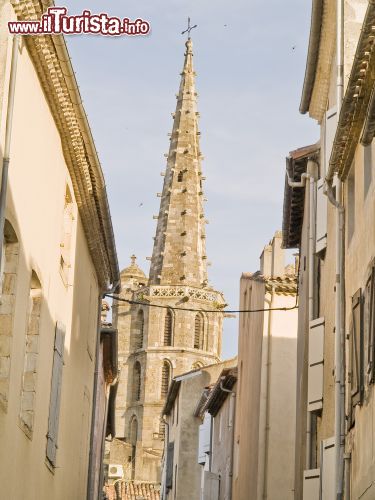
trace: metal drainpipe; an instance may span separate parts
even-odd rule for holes
[[[268,496],[268,470],[267,472],[268,465],[269,443],[269,428],[270,406],[270,388],[271,366],[272,344],[272,318],[273,320],[272,310],[268,311],[267,339],[267,358],[266,381],[266,402],[265,415],[264,444],[263,478],[262,491],[262,498],[266,499]],[[274,285],[272,287],[270,300],[266,299],[265,300],[269,306],[269,309],[272,309],[274,298]]]
[[[223,387],[223,383],[221,380],[220,387],[222,391],[230,394],[229,412],[230,416],[229,420],[230,422],[230,459],[228,479],[227,483],[226,492],[226,499],[231,500],[232,498],[232,489],[233,467],[234,441],[234,433],[235,408],[236,400],[236,391],[229,390]]]
[[[10,161],[10,151],[12,128],[16,80],[18,56],[19,40],[19,35],[13,37],[10,75],[9,84],[6,121],[5,141],[2,168],[2,173],[0,195],[0,269],[2,269],[2,262],[4,238],[5,215],[9,167]]]
[[[315,235],[316,231],[316,214],[315,210],[316,204],[316,182],[318,171],[318,166],[315,160],[309,158],[306,173],[302,174],[300,182],[293,182],[288,175],[288,185],[292,187],[304,187],[309,180],[309,190],[305,189],[308,194],[309,218],[308,251],[308,260],[309,264],[308,271],[308,317],[309,323],[314,317],[314,265],[315,245],[316,239]],[[312,443],[311,420],[311,413],[307,410],[306,419],[306,469],[311,469],[311,453]]]

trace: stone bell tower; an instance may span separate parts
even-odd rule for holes
[[[198,123],[197,98],[193,60],[192,41],[188,38],[176,109],[173,115],[173,125],[161,199],[149,277],[146,284],[145,276],[132,257],[132,264],[121,273],[122,285],[122,297],[145,305],[118,302],[117,309],[119,336],[119,362],[121,370],[116,407],[116,432],[123,444],[125,472],[127,478],[145,482],[160,482],[160,462],[163,448],[164,430],[161,413],[171,378],[200,366],[218,362],[220,358],[224,299],[221,293],[213,289],[208,283],[205,244],[205,219],[203,207],[204,196]]]

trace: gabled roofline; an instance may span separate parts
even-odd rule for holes
[[[43,35],[41,36],[24,36],[23,40],[27,48],[60,135],[64,156],[72,181],[75,196],[92,260],[94,264],[101,289],[105,292],[110,286],[118,285],[120,278],[115,242],[104,177],[78,87],[63,35]],[[43,3],[24,0],[10,0],[18,20],[37,20],[49,7],[54,5],[53,0],[47,0]]]
[[[320,41],[323,13],[324,0],[312,0],[312,7],[310,31],[308,50],[305,73],[302,94],[300,104],[300,113],[304,114],[309,110],[316,73],[319,54]]]

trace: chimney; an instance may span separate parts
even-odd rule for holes
[[[261,273],[265,276],[270,277],[283,276],[285,273],[285,260],[284,251],[282,248],[282,231],[277,231],[272,239],[269,244],[265,246],[263,251],[260,257],[260,267]]]

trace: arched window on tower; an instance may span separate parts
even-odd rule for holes
[[[161,387],[161,399],[162,399],[166,398],[168,391],[169,386],[170,384],[171,376],[171,372],[172,372],[170,363],[168,361],[164,361],[163,364],[162,370]]]
[[[139,362],[140,361],[136,361],[134,365],[133,372],[133,401],[138,401],[140,400],[141,392],[141,366]]]
[[[183,173],[181,170],[178,174],[177,180],[178,182],[182,182],[183,180]]]
[[[172,313],[169,309],[166,313],[165,317],[164,326],[164,337],[163,342],[164,346],[171,346],[172,344],[173,330],[173,320]]]
[[[144,333],[144,313],[142,309],[140,309],[137,314],[135,334],[134,335],[134,349],[140,349],[143,347]]]
[[[198,313],[195,318],[194,340],[194,348],[197,349],[203,349],[204,347],[204,319],[202,314]]]

